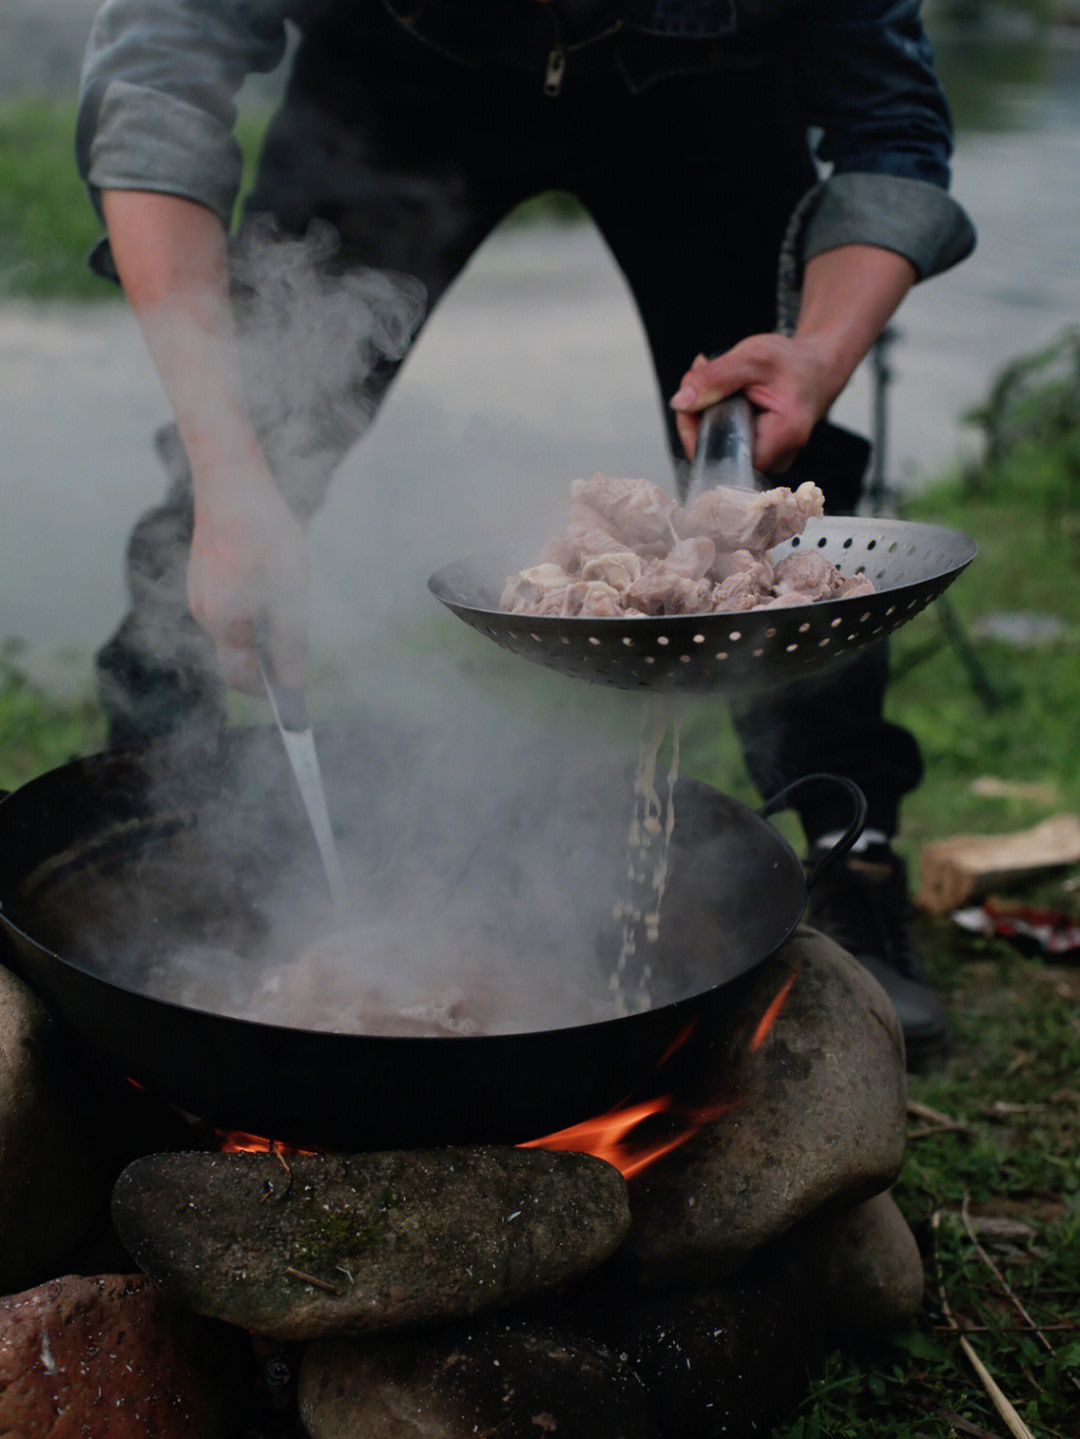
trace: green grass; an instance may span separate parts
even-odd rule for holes
[[[104,722],[96,704],[89,698],[75,702],[57,700],[29,682],[13,662],[0,656],[0,791],[12,791],[37,775],[60,765],[77,756],[92,753],[101,748],[104,737]]]
[[[956,526],[976,538],[980,554],[944,598],[896,632],[890,644],[894,677],[887,696],[887,715],[916,734],[926,761],[925,780],[904,803],[900,847],[913,859],[926,842],[960,831],[992,832],[1026,827],[1062,809],[1080,810],[1080,545],[1067,520],[1054,521],[1022,491],[969,495],[967,482],[944,482],[908,505],[905,517]],[[683,728],[683,754],[686,770],[744,798],[753,798],[722,704],[698,701],[688,708]],[[1061,621],[1062,633],[1054,642],[1027,649],[977,635],[980,621],[999,614],[1022,614]],[[980,797],[972,783],[985,776],[1046,789],[1051,799]]]
[[[74,151],[76,102],[30,97],[0,105],[0,300],[13,298],[75,302],[103,302],[118,297],[118,288],[91,272],[87,256],[104,232],[76,170]],[[240,194],[249,186],[255,158],[268,116],[261,113],[242,113],[237,129],[245,164]]]
[[[971,653],[994,692],[983,700],[956,644],[945,633],[939,613],[930,612],[897,635],[893,660],[901,675],[888,695],[889,716],[913,730],[922,745],[927,766],[926,780],[905,807],[904,842],[913,850],[944,832],[1020,828],[1060,809],[1080,809],[1080,739],[1077,727],[1078,676],[1080,672],[1080,609],[1076,601],[1080,572],[1074,552],[1046,534],[1026,502],[963,501],[946,494],[920,504],[918,512],[963,525],[980,543],[980,556],[950,598],[950,608],[969,642],[981,617],[1016,612],[1058,619],[1065,625],[1061,639],[1039,648],[1020,649],[992,640],[971,643]],[[973,794],[971,783],[983,775],[1044,787],[1056,795],[1049,803],[1019,798],[1006,802]]]
[[[978,1439],[979,1434],[1007,1437],[1009,1431],[961,1346],[954,1324],[960,1327],[999,1388],[1037,1437],[1080,1435],[1080,1285],[1080,971],[1024,957],[1001,943],[979,946],[956,939],[942,922],[926,935],[936,977],[950,995],[954,1050],[944,1063],[910,1081],[910,1098],[957,1123],[950,1129],[914,1113],[905,1168],[894,1193],[920,1244],[928,1283],[924,1307],[914,1323],[865,1352],[833,1354],[794,1419],[778,1427],[771,1439],[808,1439],[809,1435],[883,1436],[887,1439]]]
[[[99,300],[108,298],[113,288],[89,272],[86,257],[102,231],[76,171],[73,145],[75,104],[29,98],[0,107],[0,298]]]
[[[921,939],[931,972],[949,999],[954,1047],[946,1060],[910,1082],[911,1099],[953,1122],[949,1127],[913,1114],[908,1156],[895,1196],[919,1239],[928,1280],[926,1304],[916,1322],[867,1354],[834,1354],[793,1422],[780,1427],[772,1439],[875,1434],[891,1439],[972,1439],[1011,1432],[961,1346],[959,1328],[1013,1408],[1036,1436],[1080,1437],[1080,958],[1056,965],[1004,943],[964,937],[948,920],[923,921]],[[1032,369],[1045,376],[1044,357],[1020,364],[1000,385],[981,419],[992,459],[922,497],[908,514],[959,526],[978,538],[981,554],[949,598],[958,630],[947,631],[933,610],[898,633],[892,651],[899,676],[889,691],[889,713],[917,733],[927,760],[926,780],[905,806],[902,845],[913,860],[925,842],[958,831],[992,833],[1023,828],[1061,810],[1080,811],[1080,528],[1075,504],[1080,430],[1076,337],[1065,337],[1055,359],[1072,372],[1031,388]],[[1051,645],[1026,650],[972,638],[980,618],[1005,611],[1060,619],[1062,636]],[[1024,896],[1080,918],[1080,891],[1059,873],[1026,886]],[[988,799],[972,791],[973,781],[984,775],[1043,787],[1046,798]]]

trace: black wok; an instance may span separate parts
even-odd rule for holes
[[[257,973],[274,928],[281,876],[293,876],[287,904],[296,934],[326,918],[321,873],[275,734],[232,730],[212,756],[153,748],[94,756],[46,773],[0,801],[0,918],[21,975],[64,1017],[80,1047],[164,1100],[219,1127],[336,1150],[527,1141],[606,1111],[639,1088],[687,1022],[724,1003],[725,988],[778,949],[802,917],[808,886],[798,857],[766,817],[699,783],[680,780],[676,787],[671,869],[655,963],[658,1002],[652,1010],[582,1023],[572,1012],[536,1031],[431,1037],[346,1033],[255,1020],[159,995],[177,955],[193,941],[235,949],[247,971]],[[469,781],[448,766],[446,819],[427,788],[401,799],[401,741],[373,733],[321,739],[321,754],[340,846],[377,895],[415,865],[415,855],[431,843],[448,893],[468,893],[478,876],[491,885],[499,973],[514,976],[523,924],[534,924],[536,837],[555,858],[548,881],[585,913],[624,869],[630,783],[526,775],[521,793],[480,796],[452,792]],[[593,937],[567,959],[571,973],[611,961],[611,937],[601,920]],[[841,848],[849,846],[862,823],[859,811]]]

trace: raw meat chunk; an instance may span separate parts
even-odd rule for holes
[[[708,576],[716,560],[716,549],[712,540],[706,537],[694,537],[678,541],[664,557],[663,564],[667,570],[690,580],[701,580]]]
[[[684,509],[650,481],[598,476],[573,483],[568,528],[544,547],[541,563],[508,579],[500,607],[514,613],[597,618],[738,612],[760,607],[788,608],[826,599],[874,593],[866,575],[845,576],[817,549],[797,549],[775,563],[769,551],[802,533],[809,519],[823,514],[822,490],[810,482],[758,492],[719,486],[701,493]]]
[[[834,597],[841,589],[843,582],[841,575],[826,557],[818,551],[796,551],[780,561],[776,567],[775,591],[778,596],[795,593],[807,596],[812,601]]]
[[[784,486],[760,492],[718,486],[699,494],[675,521],[681,538],[702,534],[712,539],[718,550],[748,549],[756,553],[761,553],[802,532],[808,519],[823,514],[823,498],[821,489],[806,481],[794,492]]]
[[[669,546],[672,540],[671,514],[677,508],[676,501],[648,480],[619,479],[597,474],[591,480],[575,482],[571,491],[573,500],[594,510],[617,540],[641,553],[642,547]]]
[[[571,576],[558,565],[551,563],[544,563],[519,572],[508,580],[500,598],[500,608],[512,613],[538,612],[535,607],[551,594],[564,590],[571,581]]]
[[[873,584],[864,574],[849,576],[842,576],[842,584],[837,597],[849,598],[873,594],[875,590]]]
[[[631,550],[616,550],[596,556],[583,564],[581,568],[581,575],[584,580],[593,580],[602,581],[621,592],[626,590],[640,578],[643,570],[643,560]]]
[[[700,613],[711,609],[712,585],[705,579],[691,580],[669,569],[661,562],[649,568],[626,593],[627,601],[644,614],[663,615]]]

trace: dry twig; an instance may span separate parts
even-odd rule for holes
[[[909,1099],[907,1103],[907,1114],[911,1117],[928,1121],[921,1128],[909,1130],[907,1136],[909,1141],[929,1136],[937,1133],[953,1131],[966,1133],[970,1127],[966,1122],[955,1119],[915,1100]]]
[[[1033,1326],[1025,1324],[1016,1324],[1011,1326],[979,1324],[967,1322],[964,1327],[967,1334],[982,1333],[1004,1334],[1008,1333],[1029,1334],[1034,1332]],[[1043,1334],[1059,1332],[1075,1334],[1077,1326],[1069,1321],[1061,1323],[1041,1326]],[[954,1333],[955,1326],[949,1324],[933,1325],[934,1332]]]
[[[1035,1439],[1017,1411],[997,1384],[955,1319],[948,1303],[941,1274],[937,1248],[935,1243],[935,1262],[940,1300],[943,1314],[958,1338],[964,1352],[995,1408],[1015,1439]],[[941,1210],[936,1210],[932,1217],[932,1226],[935,1237],[940,1227]]]
[[[961,1207],[961,1218],[968,1235],[974,1245],[977,1255],[994,1276],[1013,1306],[1048,1352],[1053,1356],[1055,1349],[1043,1331],[1035,1322],[994,1261],[984,1248],[976,1234],[969,1215],[969,1195],[965,1190]],[[1069,1375],[1070,1382],[1080,1391],[1080,1382],[1075,1375]]]
[[[340,1296],[341,1292],[340,1288],[306,1272],[291,1266],[286,1266],[284,1271],[287,1276],[313,1286],[335,1296]]]
[[[968,1127],[965,1123],[914,1099],[908,1098],[906,1107],[908,1115],[940,1125],[964,1128]]]
[[[983,1107],[979,1112],[985,1117],[991,1119],[1000,1119],[1024,1114],[1044,1112],[1047,1107],[1044,1103],[1015,1103],[1002,1100],[996,1100],[991,1105]]]

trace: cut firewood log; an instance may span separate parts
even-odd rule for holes
[[[1065,812],[1024,831],[995,835],[959,835],[929,844],[923,850],[920,863],[920,888],[914,902],[931,915],[946,915],[968,901],[1016,881],[1071,864],[1080,863],[1080,816]]]

